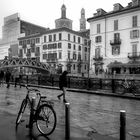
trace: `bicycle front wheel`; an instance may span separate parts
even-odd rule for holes
[[[16,121],[16,125],[18,125],[21,121],[22,116],[25,110],[27,104],[25,98],[22,102],[20,109],[18,113],[18,115]]]
[[[37,114],[37,118],[36,123],[37,127],[41,134],[42,133],[44,135],[50,135],[55,129],[57,120],[55,111],[54,111],[53,107],[47,104],[44,104],[40,106]]]

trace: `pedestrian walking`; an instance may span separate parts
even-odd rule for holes
[[[0,72],[0,85],[3,85],[4,79],[4,71],[2,69]]]
[[[57,96],[60,101],[61,97],[62,95],[63,97],[63,102],[66,102],[65,96],[66,92],[67,82],[67,76],[68,72],[66,71],[65,70],[62,74],[61,76],[60,74],[59,83],[59,87],[61,91],[62,89],[63,93]]]
[[[19,73],[18,69],[15,69],[14,73],[13,74],[15,85],[16,88],[18,81],[19,83]]]
[[[11,76],[11,74],[8,68],[5,75],[7,87],[8,89],[10,87],[10,83],[9,83]]]

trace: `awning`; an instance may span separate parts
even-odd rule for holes
[[[106,67],[111,68],[123,68],[121,67],[126,68],[140,68],[140,61],[129,61],[128,63],[124,63],[116,61],[112,62]]]
[[[131,61],[129,62],[124,64],[124,67],[131,68],[136,68],[140,67],[140,61]]]
[[[110,64],[109,63],[107,67],[112,68],[120,68],[124,66],[125,65],[121,62],[116,61],[112,62]]]

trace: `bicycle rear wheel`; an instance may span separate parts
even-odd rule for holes
[[[19,109],[18,115],[16,121],[16,125],[18,125],[21,121],[22,116],[25,110],[27,103],[25,99],[24,99],[21,104],[20,111]]]
[[[54,111],[53,107],[47,104],[44,104],[40,106],[38,111],[37,113],[37,117],[36,124],[39,131],[41,133],[44,135],[50,135],[55,129],[57,120],[55,111]]]

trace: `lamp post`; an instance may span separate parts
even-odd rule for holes
[[[91,40],[88,41],[89,50],[89,54],[88,57],[89,55],[88,60],[88,79],[89,81],[89,77],[90,65],[90,54],[91,44]]]

